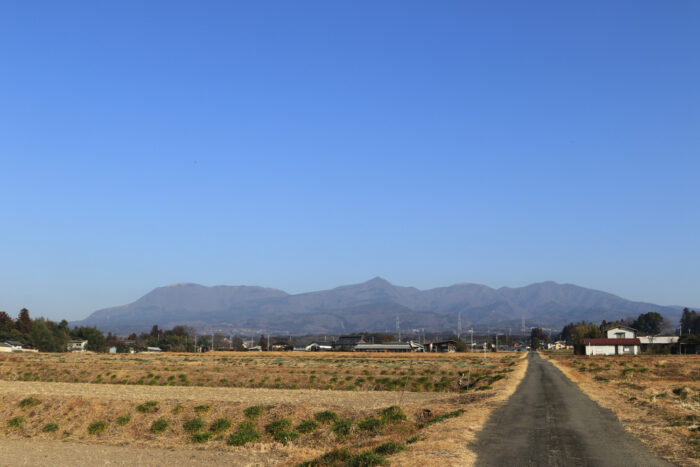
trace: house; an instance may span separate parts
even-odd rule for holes
[[[4,342],[0,342],[0,353],[9,353],[13,352],[13,347],[9,344]]]
[[[584,338],[585,355],[637,355],[641,353],[641,341],[637,338]]]
[[[159,347],[147,347],[146,350],[146,352],[162,352],[162,349]]]
[[[633,328],[626,326],[622,326],[618,325],[618,326],[613,327],[606,330],[606,337],[612,339],[633,339],[637,337],[637,331]]]
[[[271,343],[270,350],[273,351],[290,351],[294,350],[294,349],[293,345],[287,342],[276,342],[272,344]]]
[[[457,342],[454,340],[445,340],[447,341],[433,342],[427,344],[427,352],[456,353],[456,346]]]
[[[333,349],[336,351],[352,351],[356,345],[366,343],[362,335],[347,335],[343,336],[340,336],[337,341],[333,344]]]
[[[11,349],[11,352],[23,352],[27,346],[24,344],[20,342],[16,341],[10,341],[5,341],[5,344],[9,345]]]
[[[377,344],[359,343],[353,349],[353,351],[358,352],[423,352],[424,350],[423,345],[412,342],[404,343],[399,342],[397,343]]]
[[[566,341],[555,341],[555,342],[547,344],[547,349],[550,350],[563,350],[567,348]]]
[[[82,340],[72,340],[67,343],[67,351],[72,352],[83,352],[87,350],[88,340],[84,340],[80,339]]]

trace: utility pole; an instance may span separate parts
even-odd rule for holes
[[[401,342],[401,337],[400,324],[400,320],[398,314],[396,317],[396,328],[398,336],[398,342]]]
[[[211,350],[213,351],[215,350],[214,341],[214,332],[212,332],[212,346]]]
[[[270,336],[268,333],[267,340],[267,351],[271,350],[270,349]]]
[[[458,324],[457,335],[458,341],[461,337],[461,332],[462,328],[461,323],[461,310],[458,314]]]
[[[469,330],[470,334],[470,351],[472,352],[474,351],[473,336],[473,328]]]

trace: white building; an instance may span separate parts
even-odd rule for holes
[[[606,330],[606,338],[588,338],[584,339],[586,355],[637,355],[641,353],[641,342],[636,336],[636,330],[626,326],[618,326]]]
[[[67,343],[67,349],[69,352],[78,351],[83,352],[87,350],[88,341],[86,340],[72,340]]]

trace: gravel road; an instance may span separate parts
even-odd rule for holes
[[[478,437],[474,448],[478,456],[476,465],[483,466],[662,466],[671,465],[653,456],[634,436],[625,431],[612,412],[602,408],[590,399],[558,369],[532,351],[527,372],[521,384],[506,405],[495,411]]]

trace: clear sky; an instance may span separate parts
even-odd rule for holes
[[[700,305],[700,1],[656,1],[279,1],[140,1],[4,1],[0,7],[0,309],[15,315],[25,305],[33,316],[79,319],[100,308],[129,303],[155,287],[180,282],[265,285],[296,293],[363,281],[379,275],[397,284],[427,288],[463,282],[516,286],[547,280],[573,283],[659,304]]]

